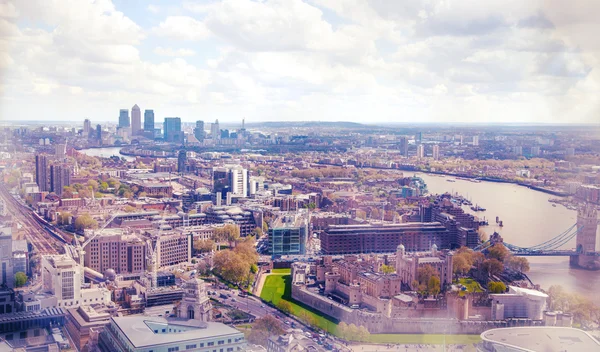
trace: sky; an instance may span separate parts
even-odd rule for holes
[[[117,122],[119,110],[138,104],[141,109],[154,109],[157,121],[177,115],[184,121],[230,122],[293,121],[350,121],[362,123],[600,123],[600,1],[592,0],[438,0],[391,1],[387,0],[225,0],[221,1],[63,0],[0,0],[0,120],[70,121]]]

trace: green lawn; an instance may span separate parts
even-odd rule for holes
[[[445,341],[444,339],[444,335],[438,334],[371,334],[368,342],[375,343],[414,344],[444,344],[444,340],[446,344],[464,344],[466,345],[480,342],[481,340],[479,335],[445,335]]]
[[[272,269],[272,273],[277,274],[289,274],[291,273],[291,269],[289,268],[283,268],[279,269]]]
[[[467,293],[478,292],[483,292],[478,282],[470,278],[461,278],[460,280],[459,278],[459,283],[467,287],[467,291],[462,291],[458,294],[462,297]]]
[[[322,314],[303,304],[291,298],[291,276],[287,274],[282,275],[283,271],[279,271],[279,273],[267,276],[260,297],[267,302],[271,302],[276,305],[280,300],[284,300],[290,302],[292,306],[292,314],[296,316],[301,316],[305,314],[315,317],[317,322],[318,327],[331,333],[334,334],[338,323],[330,317],[320,315]],[[289,269],[273,269],[276,270],[286,270],[289,274]]]

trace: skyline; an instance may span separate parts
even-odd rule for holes
[[[118,121],[118,109],[139,105],[142,110],[154,109],[157,123],[175,115],[187,123],[199,120],[235,123],[245,117],[247,121],[345,121],[369,124],[493,123],[532,124],[596,124],[600,119],[600,54],[594,35],[600,28],[593,15],[600,9],[600,3],[581,0],[569,5],[556,1],[507,2],[486,4],[486,8],[476,8],[474,0],[451,3],[422,1],[410,4],[360,1],[342,2],[313,0],[275,1],[136,2],[103,0],[94,2],[0,1],[0,121],[13,121]]]

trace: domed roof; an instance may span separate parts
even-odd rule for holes
[[[397,249],[400,250],[405,250],[405,247],[402,243],[398,245]]]
[[[431,248],[433,250],[437,250],[438,248],[436,244],[434,243]]]

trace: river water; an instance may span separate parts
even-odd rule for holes
[[[522,247],[526,247],[539,244],[558,235],[576,223],[577,215],[576,211],[568,209],[561,205],[554,207],[548,200],[554,196],[513,184],[486,182],[476,183],[465,180],[457,180],[453,177],[441,177],[429,174],[417,174],[426,182],[429,192],[433,194],[447,192],[458,193],[487,210],[483,212],[474,212],[466,207],[462,208],[473,214],[488,219],[490,225],[483,228],[488,235],[496,231],[501,234],[505,242]],[[569,257],[527,257],[530,263],[530,270],[527,274],[533,282],[546,289],[552,285],[561,285],[569,291],[579,293],[591,299],[596,303],[600,305],[600,296],[596,294],[600,289],[600,272],[588,271],[569,267]],[[575,249],[575,238],[561,248],[568,249]],[[496,226],[495,219],[497,215],[503,222],[503,227]],[[456,182],[447,182],[448,178]]]
[[[135,157],[122,155],[119,152],[122,147],[106,147],[102,148],[96,148],[82,149],[78,151],[90,156],[99,157],[103,157],[107,158],[113,156],[118,156],[124,158],[129,161],[135,160]]]

